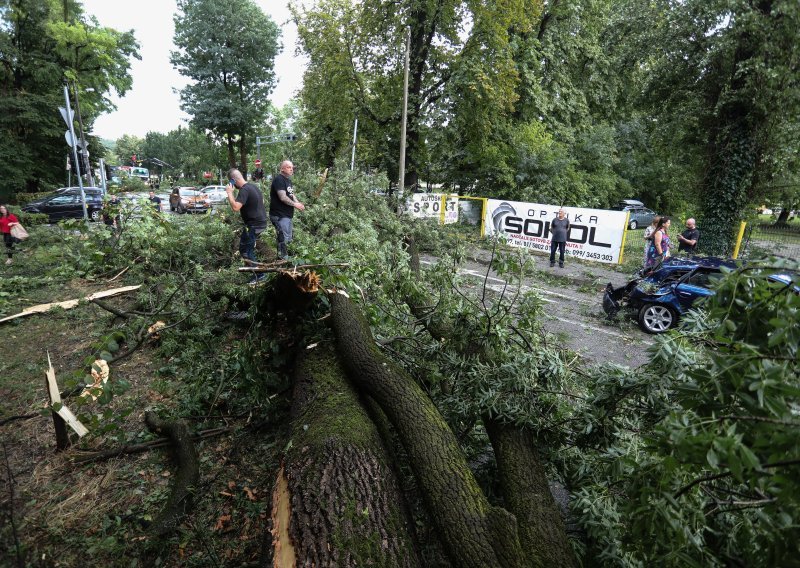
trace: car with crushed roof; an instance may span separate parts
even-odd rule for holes
[[[664,333],[677,324],[680,318],[703,298],[713,295],[713,281],[725,270],[733,270],[737,268],[736,262],[714,257],[672,257],[644,272],[623,286],[616,288],[610,283],[606,287],[603,299],[603,310],[611,318],[623,309],[633,312],[642,331],[653,334]],[[792,287],[794,293],[799,293],[796,277],[790,274],[770,274],[768,279]]]

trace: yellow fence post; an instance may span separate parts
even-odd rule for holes
[[[480,233],[481,238],[485,237],[485,221],[486,211],[488,203],[488,198],[482,198],[481,221],[481,235]]]
[[[747,223],[743,220],[740,225],[740,226],[733,253],[732,258],[737,260],[740,250],[740,249],[744,234],[746,225]]]
[[[624,254],[624,250],[626,242],[627,235],[629,227],[629,223],[630,211],[628,211],[626,215],[625,228],[623,234],[623,236],[619,253],[619,258],[618,263],[620,266],[623,262]]]
[[[440,225],[444,225],[445,223],[445,212],[448,194],[444,193],[443,193],[441,198],[440,215]]]

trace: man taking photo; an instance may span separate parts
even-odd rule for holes
[[[238,169],[230,169],[229,174],[230,182],[226,188],[227,199],[233,211],[239,211],[245,226],[240,239],[239,250],[243,259],[247,259],[256,262],[255,249],[257,238],[267,228],[267,218],[262,194],[259,188],[253,184],[245,182],[243,175]],[[256,283],[264,278],[265,274],[256,274],[250,283]],[[240,189],[235,200],[233,195],[234,187]]]

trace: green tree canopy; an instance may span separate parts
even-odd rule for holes
[[[112,90],[122,96],[130,87],[129,61],[131,57],[139,58],[137,45],[132,32],[122,32],[99,26],[94,18],[87,18],[79,1],[1,0],[0,5],[0,106],[0,183],[0,192],[8,194],[21,191],[35,191],[63,183],[63,159],[68,149],[63,137],[64,126],[57,109],[64,105],[63,90],[64,81],[70,81],[79,92],[84,126],[88,132],[98,114],[114,108],[108,97]],[[92,155],[102,155],[102,150],[97,140],[92,140]]]
[[[236,146],[239,150],[238,163],[243,172],[247,170],[247,151],[256,126],[262,123],[269,107],[269,96],[274,86],[274,60],[279,50],[279,31],[277,26],[252,0],[179,0],[175,23],[174,43],[178,49],[172,53],[171,60],[180,73],[194,81],[181,91],[181,108],[192,116],[192,125],[201,131],[208,131],[227,144],[229,166],[237,166]]]

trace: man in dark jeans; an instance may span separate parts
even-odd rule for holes
[[[689,218],[686,222],[687,229],[677,237],[679,241],[679,252],[694,253],[698,242],[700,233],[696,226],[695,219]]]
[[[270,219],[277,232],[278,256],[284,260],[288,255],[288,245],[292,239],[293,233],[292,220],[295,208],[303,212],[305,207],[294,195],[291,179],[293,172],[293,163],[287,160],[281,163],[280,172],[272,181],[270,192]]]
[[[559,260],[559,267],[564,268],[565,247],[570,227],[570,221],[566,218],[564,209],[560,209],[556,218],[550,223],[550,231],[552,235],[551,246],[550,267],[554,267],[556,251],[558,249],[560,253]]]
[[[256,185],[245,182],[244,177],[238,169],[230,169],[229,174],[230,182],[226,188],[228,201],[233,211],[239,211],[245,226],[240,239],[239,249],[242,258],[255,262],[255,248],[257,237],[267,228],[267,217],[262,193]],[[265,274],[256,274],[250,283],[256,283],[264,278]],[[239,189],[237,197],[233,196],[234,186]]]

